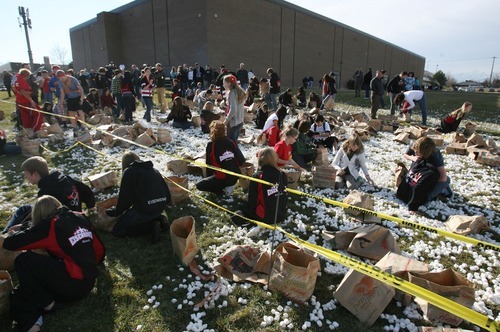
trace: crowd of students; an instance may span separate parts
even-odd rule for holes
[[[341,144],[333,132],[334,124],[328,123],[322,113],[311,116],[306,110],[295,116],[295,108],[306,106],[305,91],[298,91],[295,99],[290,88],[281,93],[278,74],[271,67],[267,71],[269,79],[258,80],[255,76],[243,83],[240,76],[224,71],[220,81],[220,89],[199,88],[196,95],[202,118],[202,131],[209,134],[206,150],[206,164],[238,174],[246,159],[238,145],[238,139],[249,104],[249,97],[257,105],[255,125],[265,134],[267,146],[258,152],[258,169],[251,177],[275,184],[271,186],[252,180],[248,189],[248,199],[239,212],[241,216],[271,224],[283,222],[287,214],[287,197],[285,189],[288,183],[284,168],[291,167],[301,171],[310,170],[319,148],[326,148],[333,157],[332,163],[336,172],[335,188],[348,190],[361,188],[364,184],[375,185],[368,172],[363,143],[355,131]],[[55,302],[76,300],[88,294],[94,285],[97,274],[96,266],[104,257],[103,246],[88,220],[82,213],[82,202],[89,209],[94,209],[95,199],[91,189],[79,181],[57,171],[50,172],[46,161],[40,157],[31,157],[20,166],[28,182],[39,187],[38,197],[34,204],[19,207],[4,230],[8,235],[3,246],[9,250],[45,249],[51,256],[45,256],[29,251],[22,253],[16,260],[15,267],[20,281],[12,296],[11,315],[22,331],[38,331],[43,321],[43,314],[51,310]],[[106,216],[117,219],[110,231],[118,237],[149,233],[153,242],[159,241],[159,232],[167,225],[163,213],[171,199],[170,192],[161,175],[153,166],[152,161],[143,161],[136,153],[128,152],[122,156],[122,175],[117,205],[105,211]],[[53,68],[53,73],[59,83],[59,106],[75,117],[83,117],[81,106],[84,99],[92,104],[92,108],[104,105],[115,106],[121,103],[127,119],[131,121],[138,95],[143,95],[146,122],[151,120],[154,88],[158,89],[158,78],[153,78],[164,69],[158,64],[154,73],[149,67],[143,68],[143,74],[139,76],[140,92],[136,89],[133,72],[117,70],[109,83],[115,85],[112,89],[98,84],[105,78],[98,78],[90,84],[87,97],[80,80],[58,68]],[[410,212],[416,213],[420,206],[440,195],[451,200],[453,195],[442,156],[430,138],[420,138],[403,156],[413,163],[397,189],[396,196],[408,204]],[[231,195],[239,177],[221,171],[208,169],[207,177],[196,183],[197,190],[210,192],[218,196]],[[167,121],[173,120],[173,127],[181,129],[192,128],[191,111],[183,102],[182,92],[175,96]],[[24,67],[17,76],[16,94],[20,111],[36,107],[27,79],[32,74]],[[456,131],[464,115],[471,111],[472,105],[467,103],[444,118],[441,124],[441,132]],[[310,93],[309,106],[321,108],[326,100],[336,93],[335,80],[328,75],[324,75],[323,97]],[[224,122],[212,111],[215,104],[225,111]],[[243,227],[250,225],[244,218],[232,217],[233,223]],[[116,83],[120,88],[120,99],[108,97],[116,88]],[[0,139],[0,148],[5,151],[7,146],[4,133]],[[197,84],[207,82],[203,76],[197,76]],[[21,118],[24,126],[26,114]],[[73,128],[79,125],[72,121]]]

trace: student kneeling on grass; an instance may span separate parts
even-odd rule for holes
[[[139,156],[133,152],[126,152],[122,158],[122,175],[118,200],[116,207],[106,210],[106,215],[119,218],[114,226],[112,232],[115,236],[120,237],[130,236],[151,233],[151,242],[155,243],[159,241],[160,231],[166,224],[166,219],[162,214],[170,201],[171,197],[168,187],[162,176],[153,166],[152,161],[144,161],[140,160]]]
[[[245,162],[245,158],[235,142],[226,136],[226,126],[220,121],[213,121],[210,126],[210,137],[211,141],[207,144],[206,151],[206,164],[236,173],[241,173],[240,166]],[[201,191],[208,191],[220,196],[224,193],[231,196],[235,185],[238,180],[238,177],[207,168],[207,177],[196,184],[197,189]]]
[[[406,176],[397,189],[396,196],[408,204],[409,211],[413,214],[417,213],[419,207],[427,202],[429,194],[435,186],[439,178],[439,173],[437,169],[432,163],[430,159],[436,149],[434,141],[426,136],[417,140],[413,147],[416,157],[412,163],[411,167]]]
[[[95,207],[95,199],[94,194],[90,187],[81,182],[70,177],[56,170],[49,172],[47,161],[43,157],[35,156],[25,160],[21,166],[24,176],[29,183],[38,186],[39,190],[37,196],[50,195],[56,198],[65,206],[73,211],[82,212],[82,203],[84,203],[88,209]],[[24,224],[29,224],[32,205],[22,205],[16,211],[3,231],[5,234],[13,225]]]
[[[358,188],[365,182],[360,175],[360,169],[362,169],[367,181],[374,186],[373,180],[370,177],[365,161],[364,146],[358,134],[355,131],[348,139],[347,141],[343,143],[332,164],[337,170],[335,185],[336,189],[347,187],[349,190]]]
[[[83,214],[71,211],[55,198],[47,194],[37,199],[32,210],[32,223],[30,228],[19,232],[9,231],[9,235],[3,242],[3,249],[20,251],[27,250],[15,258],[15,270],[20,283],[10,296],[10,310],[12,319],[16,321],[19,331],[39,331],[43,322],[42,314],[54,310],[55,302],[72,302],[83,298],[88,295],[94,286],[98,272],[97,265],[103,261],[105,255],[104,246],[92,229],[92,224]],[[46,249],[48,256],[30,251],[34,249]]]
[[[259,151],[258,158],[259,170],[251,177],[274,184],[274,187],[254,181],[250,182],[248,194],[248,202],[247,206],[237,213],[248,218],[264,222],[268,224],[274,224],[276,217],[276,223],[281,224],[286,217],[287,207],[287,196],[285,190],[287,183],[287,175],[281,171],[277,164],[278,156],[273,148],[266,148]],[[247,226],[251,223],[235,215],[232,219],[235,224],[242,226]]]

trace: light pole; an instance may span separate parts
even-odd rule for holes
[[[437,73],[439,65],[436,65],[436,68],[435,73]]]
[[[493,72],[495,60],[496,58],[494,55],[493,60],[490,76],[489,83],[489,87],[491,87],[492,79]]]
[[[29,17],[29,9],[28,9],[21,6],[18,7],[19,13],[19,14],[22,18],[22,22],[23,23],[19,22],[19,26],[23,25],[24,27],[26,38],[28,50],[29,61],[31,69],[33,70],[34,66],[33,58],[30,43],[28,28],[32,28],[31,24],[31,20]]]

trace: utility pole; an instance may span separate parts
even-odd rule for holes
[[[19,26],[23,25],[24,27],[26,38],[28,50],[29,61],[31,69],[32,70],[34,69],[34,65],[32,53],[30,43],[28,28],[32,28],[31,24],[31,20],[29,17],[29,9],[19,6],[18,9],[19,10],[19,14],[22,18],[22,24],[19,20]]]
[[[493,72],[495,60],[496,58],[494,55],[493,60],[490,76],[489,83],[489,87],[491,87],[492,79]]]

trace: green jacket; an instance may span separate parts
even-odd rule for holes
[[[316,153],[316,147],[308,143],[308,139],[306,135],[302,133],[299,133],[299,135],[296,141],[292,146],[292,154],[305,155],[314,153],[315,155]]]

